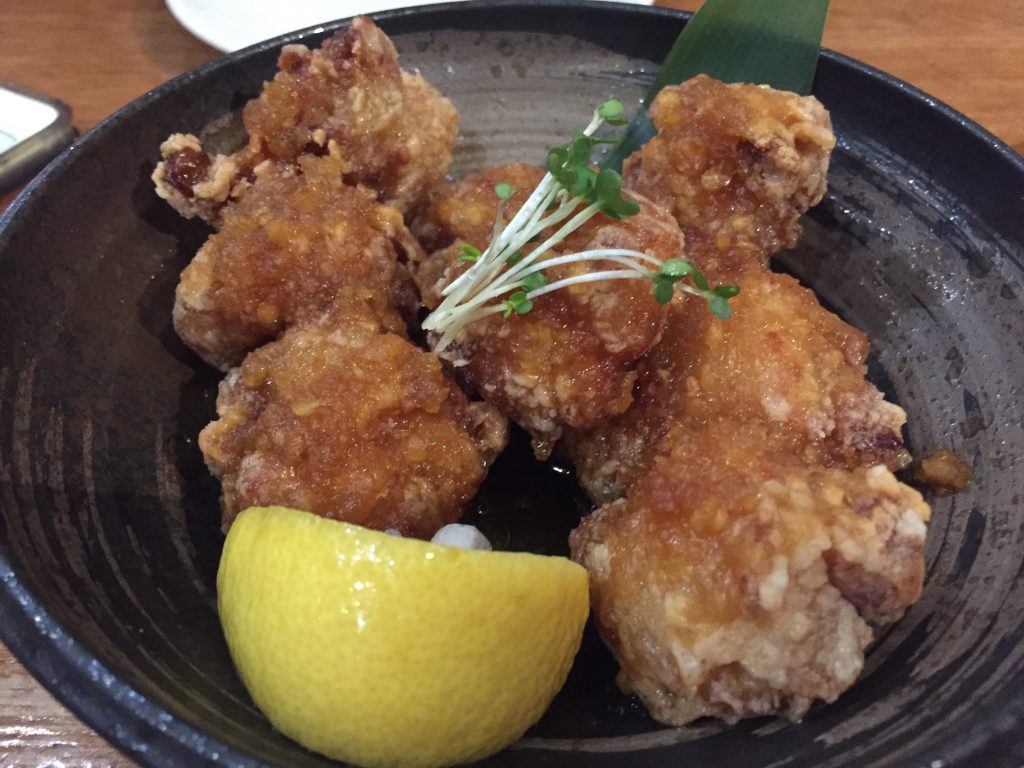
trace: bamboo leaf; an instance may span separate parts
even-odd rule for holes
[[[654,135],[654,128],[647,117],[646,109],[664,85],[680,83],[702,72],[725,82],[751,82],[806,94],[810,92],[818,59],[829,0],[705,0],[704,4],[685,26],[666,58],[641,107],[634,116],[619,142],[611,148],[602,163],[603,167],[619,170],[626,158]]]

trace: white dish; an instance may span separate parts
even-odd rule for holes
[[[396,8],[424,5],[413,0],[294,0],[288,3],[277,0],[165,0],[167,6],[179,23],[201,40],[223,51],[230,52],[278,35],[362,13],[369,13]],[[618,0],[634,4],[650,5],[654,0]]]

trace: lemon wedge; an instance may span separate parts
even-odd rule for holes
[[[364,766],[431,766],[456,764],[481,759],[514,741],[541,716],[565,680],[579,645],[588,611],[588,578],[584,569],[565,558],[529,554],[460,549],[397,537],[281,507],[249,508],[234,521],[224,547],[217,579],[220,617],[233,660],[254,701],[279,730],[313,751]]]

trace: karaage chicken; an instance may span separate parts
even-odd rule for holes
[[[592,575],[592,602],[602,635],[621,664],[620,687],[639,695],[657,720],[678,725],[708,714],[729,720],[776,713],[798,719],[815,700],[833,701],[859,675],[872,624],[894,621],[920,596],[928,505],[890,473],[910,461],[900,433],[906,415],[866,381],[867,337],[821,307],[810,291],[765,267],[768,255],[795,242],[798,216],[822,197],[832,137],[826,112],[812,99],[750,86],[730,86],[702,77],[661,92],[652,113],[660,133],[626,163],[626,178],[655,200],[671,208],[687,237],[688,255],[716,279],[739,283],[731,320],[719,321],[698,302],[674,299],[662,339],[642,362],[632,407],[623,414],[592,430],[574,430],[566,442],[585,489],[602,506],[571,535],[572,554]]]
[[[567,437],[566,446],[583,485],[595,502],[606,503],[620,497],[650,466],[654,456],[663,450],[662,439],[673,425],[727,416],[739,423],[763,423],[775,432],[780,450],[811,463],[848,468],[881,464],[897,470],[910,460],[900,437],[906,414],[866,381],[868,344],[865,335],[820,306],[812,292],[792,278],[754,268],[740,277],[741,293],[732,301],[734,316],[725,322],[714,318],[701,302],[686,298],[674,300],[663,337],[643,361],[632,405],[626,413],[590,431],[576,431]]]
[[[756,85],[726,84],[701,74],[679,85],[662,88],[649,111],[658,134],[626,161],[623,174],[626,186],[665,207],[678,221],[687,239],[688,256],[710,276],[720,280],[750,266],[765,263],[770,254],[795,245],[799,232],[798,217],[823,198],[831,149],[835,146],[829,115],[817,99]]]
[[[900,484],[884,466],[843,470],[809,465],[780,451],[770,428],[738,419],[720,418],[670,437],[671,450],[653,461],[653,468],[631,488],[628,497],[604,506],[583,521],[570,537],[573,557],[590,571],[593,609],[603,637],[620,663],[619,687],[640,697],[657,721],[680,725],[706,715],[727,720],[779,713],[798,720],[816,698],[831,702],[855,680],[863,665],[863,650],[873,636],[867,622],[893,620],[920,595],[923,575],[922,555],[929,509],[917,492]]]
[[[403,327],[402,320],[364,291],[343,293],[337,305],[321,318],[291,328],[278,340],[253,351],[221,384],[217,404],[218,418],[201,432],[199,442],[210,470],[222,481],[224,527],[246,507],[278,504],[377,529],[394,529],[406,535],[428,538],[443,525],[457,520],[507,439],[507,422],[491,405],[469,402],[458,386],[444,375],[440,360],[392,331]]]
[[[360,16],[313,51],[302,45],[285,45],[278,60],[278,73],[243,110],[243,120],[249,139],[247,146],[232,155],[206,153],[197,136],[175,133],[160,147],[163,159],[152,175],[158,193],[186,217],[197,216],[216,223],[224,204],[245,194],[255,169],[267,161],[295,161],[299,156],[332,153],[342,161],[340,168],[347,183],[367,186],[383,202],[409,213],[431,188],[442,181],[449,165],[459,117],[451,103],[419,76],[400,71],[394,45],[370,19]]]
[[[302,156],[297,163],[267,163],[261,166],[248,193],[224,208],[220,229],[210,237],[183,272],[176,293],[173,322],[180,337],[211,365],[225,370],[239,363],[246,352],[278,336],[284,329],[308,316],[320,314],[331,305],[339,288],[366,288],[381,304],[399,307],[410,320],[420,304],[404,264],[406,258],[419,258],[419,247],[396,209],[379,204],[366,190],[343,184],[339,170],[340,161],[332,155],[320,157]]]
[[[531,433],[538,456],[545,456],[566,426],[585,429],[625,410],[630,404],[637,362],[659,338],[667,309],[655,301],[649,280],[615,280],[578,284],[540,297],[528,314],[505,317],[495,315],[465,327],[442,356],[454,363],[464,384]],[[483,250],[491,237],[499,201],[493,187],[500,182],[509,184],[517,191],[507,202],[506,215],[512,217],[544,175],[542,171],[522,164],[490,168],[436,192],[413,228],[427,247],[437,250],[412,269],[427,307],[433,309],[440,301],[440,291],[466,268],[459,260],[463,242]],[[638,214],[620,222],[598,215],[559,244],[552,253],[567,253],[599,248],[629,248],[642,251],[661,261],[683,255],[683,238],[673,219],[641,196],[633,196],[641,208]],[[615,268],[615,263],[599,261],[554,267],[546,271],[548,283],[584,272]]]

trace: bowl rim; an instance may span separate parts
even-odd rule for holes
[[[111,670],[51,614],[16,572],[6,541],[0,542],[0,639],[14,656],[58,701],[120,751],[147,765],[225,765],[249,768],[266,764],[214,737],[146,697]],[[229,64],[311,36],[328,34],[350,22],[351,16],[336,21],[297,30],[215,58],[164,83],[117,110],[74,141],[27,185],[0,216],[0,255],[9,239],[9,232],[29,209],[29,203],[46,189],[78,155],[107,132],[190,81],[205,76]],[[970,768],[985,758],[1024,760],[1024,679],[1017,694],[991,700],[976,711],[974,722],[984,724],[967,732],[952,732],[920,750],[909,765]],[[822,48],[822,58],[895,93],[897,97],[924,107],[974,142],[984,146],[1024,177],[1024,156],[976,122],[915,86],[848,56]],[[402,19],[468,15],[503,7],[528,10],[555,7],[578,9],[590,13],[622,13],[686,21],[693,13],[666,8],[590,0],[479,0],[473,3],[451,2],[385,11],[369,14],[384,25]]]

